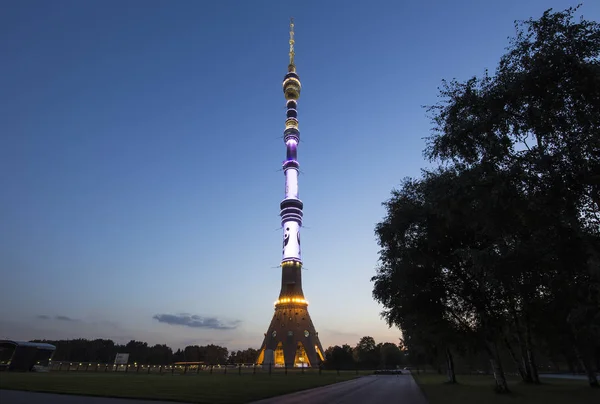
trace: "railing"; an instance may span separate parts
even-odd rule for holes
[[[372,374],[374,370],[360,370],[356,369],[338,370],[325,370],[321,368],[292,367],[280,366],[266,366],[251,364],[242,364],[210,365],[206,364],[196,365],[151,365],[134,363],[125,365],[117,365],[108,363],[84,362],[52,361],[49,366],[50,372],[82,372],[105,373],[116,372],[136,374],[184,375],[203,374],[255,374],[259,373],[278,374],[302,374],[307,373],[316,374],[328,373],[347,374],[354,373],[355,375],[364,374]]]

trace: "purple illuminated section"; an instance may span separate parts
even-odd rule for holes
[[[286,145],[288,147],[286,148],[287,154],[287,160],[296,160],[297,158],[297,145],[295,141],[290,139]]]

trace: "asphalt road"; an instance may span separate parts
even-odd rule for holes
[[[401,375],[375,375],[363,377],[349,381],[294,393],[254,402],[253,404],[376,404],[427,404],[427,400],[410,374]]]
[[[561,373],[561,374],[540,373],[539,376],[541,378],[555,378],[573,380],[587,380],[587,376],[585,375],[577,375]],[[600,377],[600,374],[598,374],[597,377]]]

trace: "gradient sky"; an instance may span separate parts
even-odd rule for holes
[[[303,284],[311,315],[324,346],[357,342],[362,335],[372,335],[377,342],[398,342],[399,330],[388,328],[370,294],[379,252],[373,228],[385,213],[381,204],[404,177],[418,175],[420,168],[430,165],[421,156],[431,124],[422,105],[435,103],[441,79],[464,79],[494,68],[514,32],[513,20],[540,16],[546,8],[565,9],[576,1],[505,0],[501,1],[281,1],[3,0],[0,30],[0,338],[111,338],[119,342],[137,339],[179,348],[189,344],[218,343],[233,349],[259,346],[272,316],[280,285],[281,234],[278,213],[285,186],[283,177],[285,102],[280,86],[288,64],[288,18],[293,14],[296,24],[296,61],[303,88],[298,107],[302,141],[299,148],[300,196],[305,204],[303,239]],[[586,18],[600,20],[600,2],[586,1],[581,11]],[[179,320],[180,326],[156,320]],[[200,318],[178,317],[183,312]]]

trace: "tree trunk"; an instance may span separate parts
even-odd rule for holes
[[[449,348],[447,346],[446,350],[447,372],[448,383],[455,384],[456,382],[456,378],[454,366],[453,357],[451,352]]]
[[[534,384],[540,384],[539,374],[538,373],[537,366],[534,353],[530,346],[527,350],[528,358],[528,363],[530,370],[532,380]]]
[[[527,373],[524,368],[523,364],[515,354],[509,341],[507,337],[504,340],[507,348],[513,360],[518,371],[520,376],[524,382],[529,383],[531,382],[531,377]]]
[[[584,374],[585,372],[585,370],[583,366],[581,361],[578,359],[576,360],[577,374]]]
[[[582,363],[581,357],[577,348],[576,347],[576,343],[574,338],[571,342],[572,344],[569,350],[568,349],[569,357],[568,355],[570,366],[574,367],[573,368],[573,374],[584,374],[585,372]]]
[[[526,330],[525,331],[526,337],[527,361],[530,373],[533,383],[540,384],[539,374],[538,373],[537,364],[535,360],[535,355],[533,349],[533,345],[531,329],[529,317],[526,313],[525,326]]]
[[[598,381],[595,373],[591,365],[589,358],[583,356],[578,348],[574,346],[575,353],[579,361],[584,368],[588,379],[589,385],[594,388],[600,388],[600,385]]]
[[[496,385],[495,389],[497,393],[506,393],[510,392],[508,388],[505,376],[500,362],[498,358],[490,358],[490,364],[491,364]]]
[[[573,362],[572,356],[570,354],[566,354],[563,356],[565,356],[567,363],[568,369],[569,367],[569,372],[573,374],[576,374],[576,370],[575,366]]]
[[[561,369],[560,370],[560,365],[558,361],[552,358],[551,363],[553,367],[555,372],[560,373]]]
[[[487,344],[486,349],[490,357],[490,362],[492,369],[494,378],[496,383],[495,390],[498,393],[509,393],[510,391],[508,387],[506,379],[501,362],[498,352],[497,346],[495,342]]]
[[[519,341],[519,342],[521,354],[521,364],[525,371],[526,375],[526,381],[529,383],[533,383],[533,379],[530,368],[527,358],[528,358],[526,345],[524,341],[524,340]]]
[[[521,321],[519,320],[519,316],[516,310],[514,302],[513,301],[510,307],[516,332],[516,337],[519,347],[521,355],[521,360],[517,367],[520,373],[523,369],[525,378],[523,380],[527,383],[533,383],[533,378],[530,369],[528,365],[528,360],[527,349],[521,325]],[[513,354],[511,351],[511,357]]]

